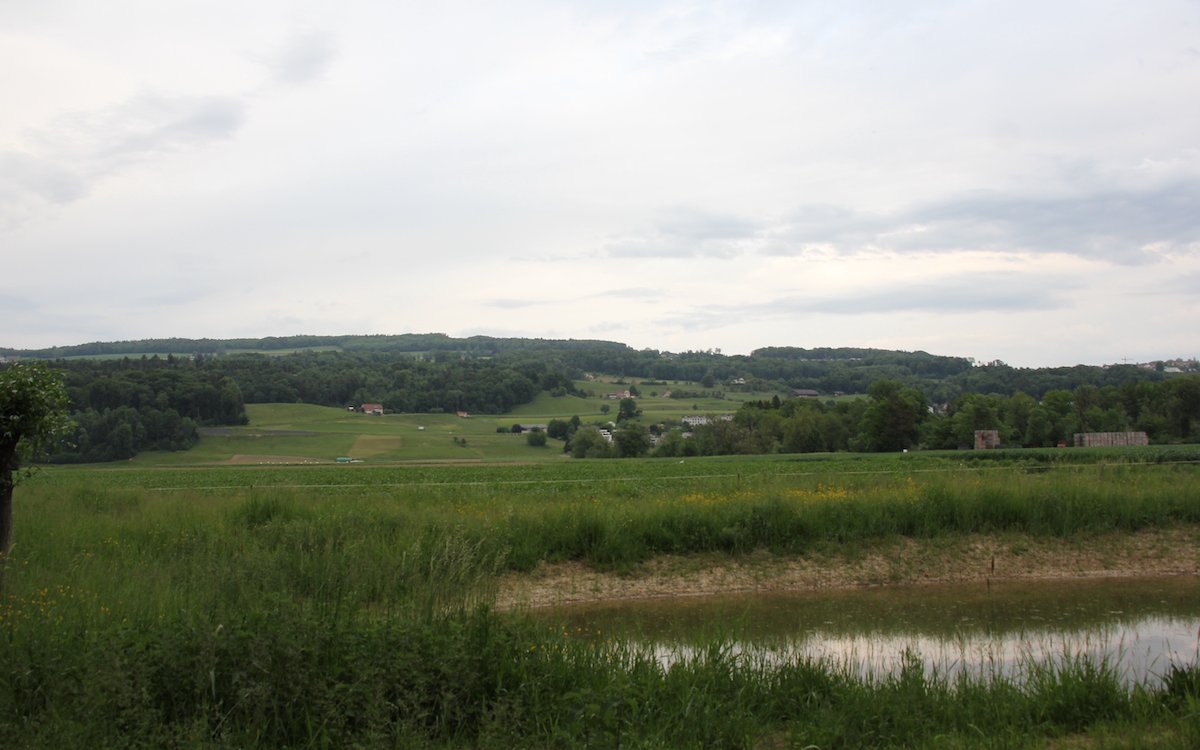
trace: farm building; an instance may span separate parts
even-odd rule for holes
[[[1000,436],[998,430],[976,430],[974,433],[974,449],[978,450],[998,448],[1000,444]]]
[[[360,408],[362,413],[366,414],[383,415],[383,406],[379,403],[363,403]]]
[[[1149,445],[1148,434],[1142,431],[1132,431],[1128,432],[1100,432],[1074,433],[1074,447],[1106,447],[1129,446],[1142,446]]]

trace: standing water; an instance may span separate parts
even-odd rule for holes
[[[1114,668],[1126,683],[1154,684],[1174,665],[1194,665],[1200,655],[1200,578],[1173,578],[937,585],[821,592],[749,594],[622,601],[564,606],[535,614],[583,637],[631,641],[652,647],[664,664],[693,654],[712,642],[724,642],[739,653],[771,660],[807,658],[823,659],[866,676],[892,674],[915,655],[929,672],[950,678],[965,670],[976,675],[1016,676],[1032,662],[1047,665],[1078,658]]]

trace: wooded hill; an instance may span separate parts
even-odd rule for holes
[[[244,403],[304,403],[333,406],[381,403],[386,411],[413,413],[466,411],[501,415],[546,391],[558,396],[577,392],[575,383],[595,373],[616,376],[633,384],[674,384],[681,396],[695,391],[768,393],[786,398],[799,392],[816,393],[822,401],[843,394],[866,394],[876,383],[891,383],[946,416],[980,404],[971,394],[1041,402],[1048,393],[1056,403],[1083,389],[1098,389],[1087,399],[1113,414],[1102,421],[1112,429],[1137,428],[1151,391],[1131,392],[1132,385],[1154,385],[1183,376],[1189,385],[1162,392],[1159,422],[1177,424],[1175,403],[1191,414],[1191,377],[1132,365],[1055,368],[1014,368],[999,362],[977,366],[966,358],[881,349],[768,347],[743,355],[725,355],[715,350],[672,353],[604,341],[475,337],[456,339],[440,334],[408,334],[393,336],[304,336],[257,339],[158,339],[87,344],[38,350],[0,349],[3,358],[52,360],[64,371],[77,430],[72,447],[57,460],[95,461],[127,458],[144,449],[185,449],[197,441],[199,426],[244,423]],[[825,440],[827,450],[866,446],[882,449],[894,447],[866,436],[855,445],[848,440],[863,431],[858,410],[842,409],[837,441]],[[1043,444],[1069,428],[1064,416],[1061,430],[1044,430],[1032,438],[1023,424],[1011,430],[1019,443]],[[961,438],[931,432],[927,424],[921,443],[953,447]],[[1189,440],[1190,427],[1160,430],[1165,438]],[[804,440],[784,440],[779,433],[768,440],[771,446],[809,445]],[[922,437],[914,430],[905,444],[913,444]],[[927,406],[914,411],[920,421]],[[1079,426],[1099,420],[1079,418]]]
[[[576,377],[586,372],[641,378],[725,384],[740,378],[760,390],[809,389],[823,393],[864,393],[874,380],[896,379],[921,389],[932,402],[945,403],[965,393],[1026,394],[1038,398],[1049,390],[1072,389],[1080,385],[1119,385],[1129,380],[1155,382],[1166,374],[1134,365],[1015,368],[996,361],[980,367],[967,358],[906,351],[863,348],[831,348],[765,347],[746,355],[723,355],[719,350],[672,352],[649,349],[637,350],[616,341],[478,337],[460,338],[430,333],[358,336],[296,336],[247,339],[191,339],[177,338],[93,343],[33,350],[0,349],[0,357],[60,360],[96,358],[186,357],[203,359],[226,359],[255,354],[281,357],[303,355],[301,369],[339,367],[345,361],[332,354],[396,355],[440,364],[455,361],[498,362],[520,368],[559,371]],[[295,362],[278,366],[278,371],[296,371]],[[316,398],[313,403],[337,403],[334,398]],[[384,394],[375,392],[369,399],[380,400]],[[384,361],[378,357],[367,357],[364,362]],[[245,372],[249,366],[241,362],[236,368]],[[305,389],[289,383],[298,393]]]

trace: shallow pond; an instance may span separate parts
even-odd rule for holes
[[[1017,582],[868,588],[833,592],[749,594],[625,601],[563,606],[533,615],[583,637],[629,641],[652,648],[664,664],[720,642],[746,657],[773,660],[810,657],[828,660],[863,675],[893,674],[910,654],[920,658],[927,672],[952,677],[965,669],[973,674],[1017,676],[1032,662],[1048,664],[1081,657],[1113,667],[1126,683],[1154,683],[1173,664],[1195,664],[1200,651],[1200,577],[1155,579],[1110,579],[1061,582]]]

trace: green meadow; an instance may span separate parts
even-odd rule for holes
[[[1200,529],[1200,455],[1187,446],[1131,450],[989,452],[987,458],[954,453],[595,461],[521,461],[169,465],[163,461],[45,469],[17,489],[16,541],[0,600],[0,733],[7,747],[1133,747],[1150,735],[1160,747],[1193,747],[1200,738],[1200,676],[1192,664],[1173,665],[1160,685],[1127,687],[1110,666],[1077,657],[1055,667],[1030,663],[1023,679],[942,678],[915,665],[893,676],[869,678],[823,661],[760,662],[740,653],[717,632],[700,650],[665,664],[645,648],[619,639],[583,638],[492,605],[500,575],[531,575],[544,562],[572,561],[626,575],[659,555],[804,556],[823,550],[859,555],[881,540],[1001,533],[1075,542],[1096,534],[1159,528]],[[201,443],[214,462],[250,443],[296,455],[308,440],[311,455],[351,453],[367,436],[400,441],[397,457],[410,437],[445,442],[468,421],[449,416],[370,417],[298,405],[255,408],[251,425]]]
[[[629,386],[599,381],[581,381],[576,385],[597,395],[585,397],[570,395],[556,397],[544,391],[533,400],[504,415],[470,415],[464,418],[448,413],[367,415],[344,409],[303,404],[247,404],[248,426],[208,428],[196,448],[181,452],[144,452],[131,461],[137,466],[160,466],[217,464],[274,465],[335,462],[340,456],[375,465],[411,462],[531,462],[564,460],[561,441],[550,440],[545,447],[528,447],[524,435],[507,432],[515,424],[545,424],[554,419],[568,420],[577,415],[585,424],[615,421],[618,401],[604,395]],[[643,396],[638,399],[643,421],[677,420],[688,414],[723,414],[735,412],[744,400],[770,399],[773,393],[740,393],[685,401],[662,397],[662,390],[675,386],[642,386]]]

